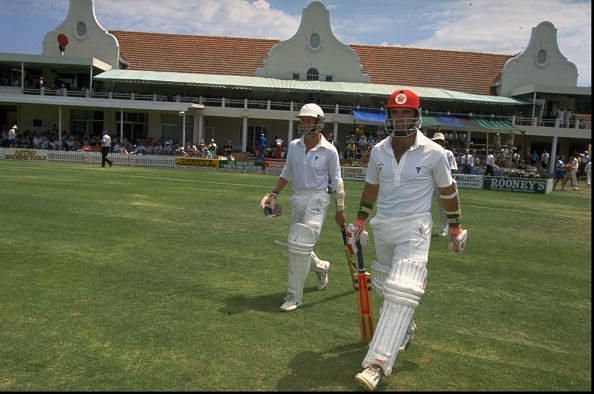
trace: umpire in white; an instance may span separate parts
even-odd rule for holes
[[[101,145],[102,161],[101,166],[104,167],[106,162],[108,163],[110,168],[112,165],[112,161],[107,158],[107,156],[111,150],[111,143],[112,145],[111,139],[107,131],[105,130],[104,129],[103,134],[101,141]]]
[[[280,310],[287,312],[296,310],[302,303],[305,280],[312,268],[318,276],[318,289],[323,290],[327,287],[330,264],[328,261],[320,260],[313,250],[318,240],[332,196],[334,196],[336,203],[335,221],[341,229],[347,224],[344,214],[344,201],[345,195],[338,153],[335,147],[321,133],[324,126],[324,112],[316,103],[304,104],[298,115],[299,120],[298,131],[301,136],[289,143],[286,161],[278,180],[271,193],[264,196],[263,205],[272,207],[276,206],[278,195],[288,182],[292,182],[293,194],[291,198],[291,222],[289,230],[287,246],[288,264],[288,291]]]

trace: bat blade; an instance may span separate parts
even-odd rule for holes
[[[361,331],[361,339],[367,342],[370,342],[374,333],[374,325],[372,316],[370,286],[370,274],[366,272],[362,273],[358,273],[355,275],[358,291],[358,300],[360,317]]]
[[[368,343],[372,339],[374,332],[374,324],[372,315],[371,284],[371,279],[370,274],[366,271],[361,243],[357,240],[357,262],[354,261],[354,256],[349,250],[346,244],[346,232],[343,227],[342,232],[348,266],[352,281],[353,288],[357,293],[357,299],[360,318],[360,327],[362,340]]]
[[[370,342],[374,333],[374,326],[372,314],[371,285],[371,279],[370,275],[366,270],[364,262],[364,258],[361,245],[359,241],[357,241],[357,260],[358,272],[356,275],[357,281],[358,299],[361,324],[361,336],[363,341]]]

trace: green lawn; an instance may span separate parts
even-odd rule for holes
[[[273,240],[285,240],[288,229],[290,189],[279,197],[286,214],[276,219],[263,218],[258,207],[261,196],[270,190],[277,177],[188,170],[154,169],[0,160],[0,391],[233,391],[358,391],[354,379],[367,348],[360,342],[356,301],[347,272],[341,238],[330,211],[316,251],[332,263],[329,288],[318,292],[314,274],[307,279],[304,306],[291,314],[278,311],[286,290],[286,260]],[[591,391],[591,193],[583,183],[580,190],[538,195],[465,189],[460,190],[464,225],[470,237],[466,252],[457,256],[447,250],[447,240],[434,236],[430,254],[428,287],[415,316],[419,329],[410,348],[398,356],[393,375],[381,382],[379,390],[416,391],[441,390],[472,391]],[[348,218],[353,218],[364,183],[346,180]],[[373,241],[365,252],[369,263],[373,257]]]

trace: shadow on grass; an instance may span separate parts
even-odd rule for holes
[[[368,349],[367,344],[362,342],[339,346],[325,351],[316,352],[308,351],[297,354],[290,364],[291,373],[279,380],[276,391],[325,391],[348,390],[359,391],[359,387],[353,378],[361,369],[360,365]],[[407,371],[415,371],[418,367],[416,363],[408,362],[398,362],[391,377],[393,379],[398,372]],[[379,388],[386,383],[381,381]]]
[[[268,313],[280,313],[279,308],[282,303],[286,293],[269,294],[250,297],[251,296],[239,295],[229,297],[224,300],[226,305],[219,309],[219,312],[229,315],[241,313],[251,310]],[[352,295],[354,291],[347,291],[342,293],[327,297],[317,301],[308,302],[306,297],[304,297],[304,302],[299,309],[306,309],[321,304],[335,300],[342,297]],[[309,287],[304,290],[304,294],[320,291],[315,287]]]

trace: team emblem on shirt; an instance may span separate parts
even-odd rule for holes
[[[407,98],[406,94],[402,93],[401,93],[397,95],[396,94],[394,101],[395,99],[396,104],[401,105],[405,104],[407,102]]]

